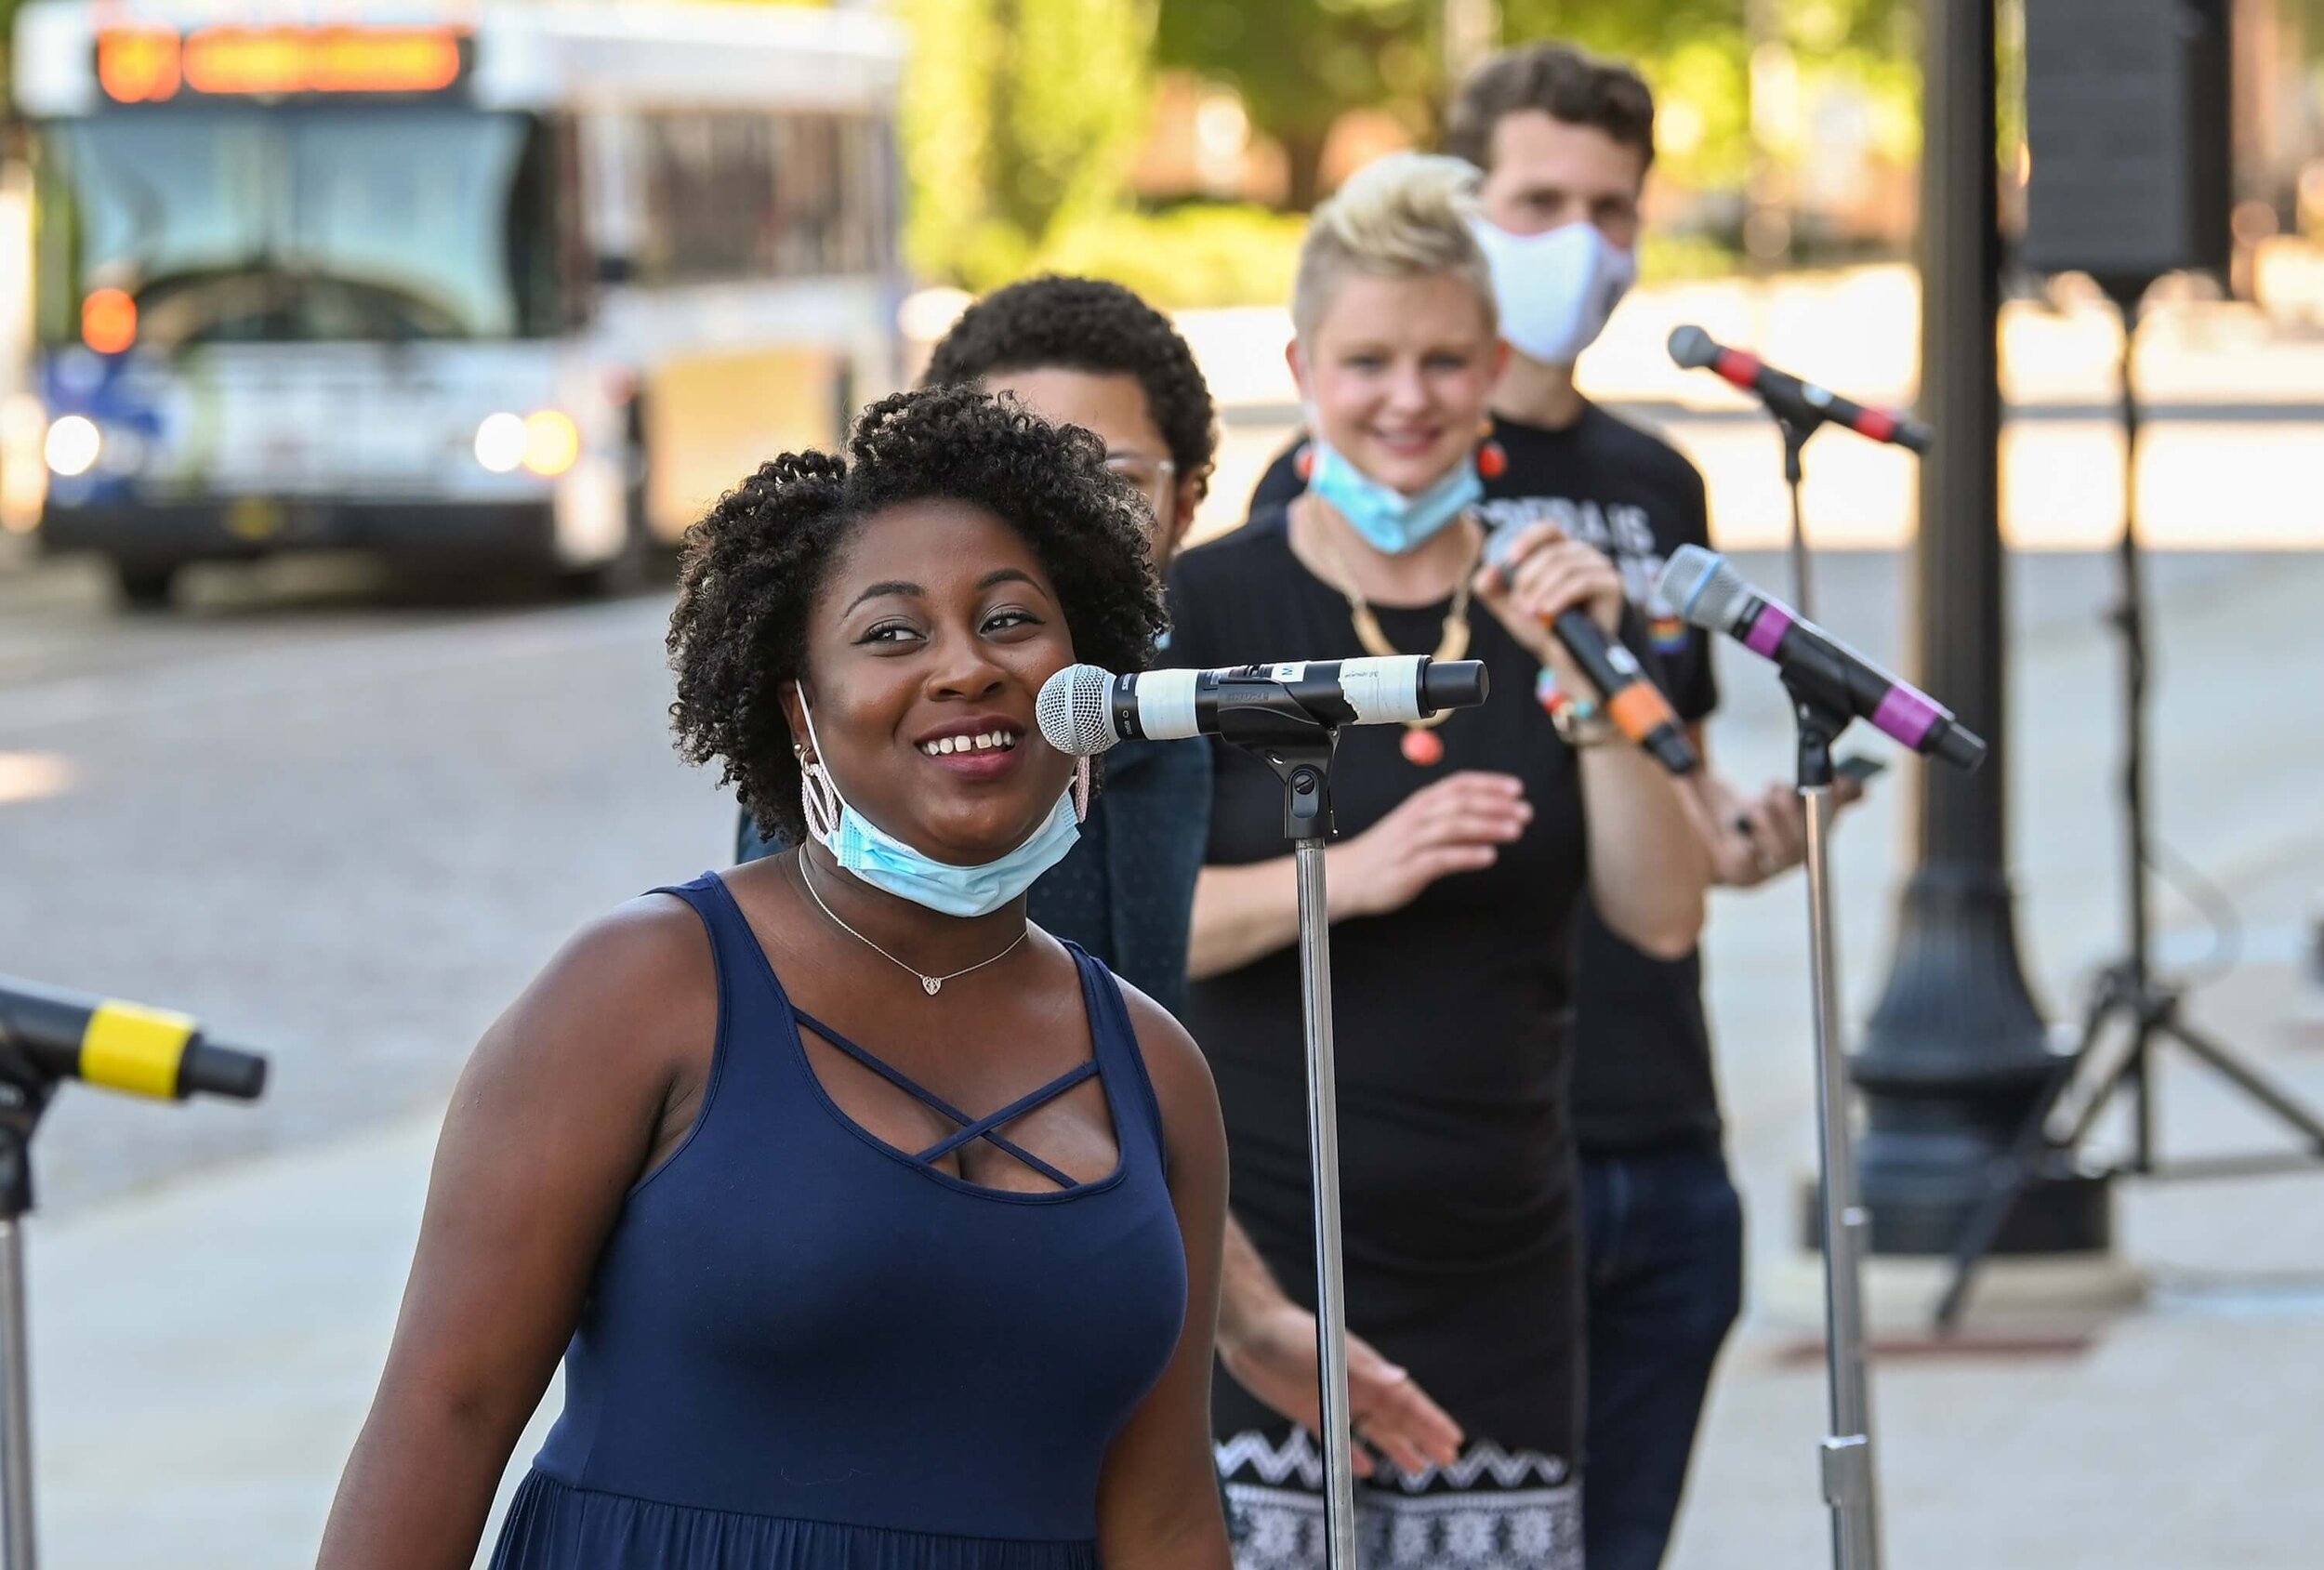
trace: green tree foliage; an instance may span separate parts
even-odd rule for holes
[[[1502,0],[1503,38],[1512,44],[1555,37],[1635,64],[1655,88],[1663,110],[1660,162],[1665,170],[1692,185],[1716,187],[1740,184],[1750,166],[1749,51],[1744,24],[1748,0],[1657,0],[1651,4],[1622,4],[1616,0]],[[1683,135],[1674,120],[1689,120]]]
[[[912,200],[907,248],[918,270],[981,291],[1022,275],[1059,236],[1117,208],[1147,121],[1155,0],[905,0],[901,8],[913,33],[914,51],[903,99],[901,128]]]
[[[1419,137],[1431,134],[1447,90],[1436,26],[1443,0],[1161,0],[1156,58],[1166,67],[1187,69],[1239,90],[1256,128],[1284,145],[1292,169],[1291,206],[1311,204],[1324,140],[1340,115],[1356,108],[1387,108],[1408,121]],[[1666,166],[1689,183],[1709,186],[1739,184],[1750,164],[1748,0],[1500,0],[1501,35],[1508,44],[1559,37],[1635,62],[1667,102],[1684,104],[1688,134],[1665,150]],[[1817,74],[1839,73],[1864,84],[1908,122],[1918,81],[1912,44],[1916,0],[1776,0],[1772,7],[1782,37]]]
[[[1441,0],[1162,0],[1156,46],[1157,63],[1231,86],[1240,94],[1255,127],[1282,145],[1289,164],[1289,205],[1300,210],[1314,204],[1327,137],[1335,123],[1351,109],[1386,109],[1409,120],[1417,133],[1427,125],[1441,88],[1440,52],[1433,29]]]
[[[1662,150],[1670,172],[1696,186],[1732,186],[1743,180],[1750,161],[1750,0],[1502,0],[1503,35],[1510,43],[1556,36],[1637,63],[1666,105],[1684,105],[1690,134]],[[1917,0],[1770,0],[1766,6],[1776,41],[1789,46],[1808,81],[1842,77],[1868,90],[1882,109],[1882,141],[1892,151],[1908,156],[1917,145]]]

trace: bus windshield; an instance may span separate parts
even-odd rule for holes
[[[443,106],[231,106],[178,112],[122,112],[50,125],[45,163],[42,330],[53,341],[78,337],[80,299],[95,288],[120,287],[138,301],[139,339],[163,349],[213,342],[500,338],[555,331],[556,249],[543,164],[548,139],[526,118]]]

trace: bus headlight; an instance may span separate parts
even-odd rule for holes
[[[43,443],[44,458],[50,471],[71,479],[86,473],[96,463],[103,444],[99,428],[84,415],[66,415],[49,424]]]
[[[526,448],[526,422],[514,413],[499,412],[488,416],[478,426],[473,443],[474,455],[481,466],[492,473],[508,473],[524,462]]]
[[[574,422],[562,412],[551,409],[535,412],[523,421],[522,463],[526,468],[542,477],[554,477],[572,468],[579,455],[579,435]]]

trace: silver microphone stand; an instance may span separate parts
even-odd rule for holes
[[[1835,716],[1789,684],[1799,727],[1798,786],[1804,811],[1814,1039],[1816,1056],[1820,1229],[1825,1244],[1829,1432],[1822,1445],[1822,1488],[1832,1515],[1834,1559],[1839,1570],[1878,1570],[1882,1563],[1861,1295],[1861,1266],[1870,1220],[1860,1202],[1849,1116],[1848,1079],[1840,1004],[1829,837],[1835,811],[1831,744],[1850,721],[1845,712]],[[1790,514],[1789,541],[1795,598],[1800,614],[1814,619],[1814,591],[1802,503],[1802,450],[1816,429],[1772,411],[1782,434]]]
[[[1340,1223],[1337,1108],[1325,855],[1331,825],[1329,768],[1339,741],[1337,729],[1271,713],[1242,734],[1221,733],[1261,759],[1285,786],[1285,834],[1293,845],[1297,874],[1301,965],[1314,1210],[1321,1437],[1325,1463],[1326,1563],[1329,1570],[1358,1570]]]
[[[165,1100],[182,1100],[194,1093],[253,1101],[262,1092],[268,1065],[260,1056],[205,1042],[200,1026],[191,1020],[0,977],[0,1570],[37,1570],[22,1222],[33,1207],[32,1141],[60,1082],[81,1078],[111,1088]]]
[[[1326,856],[1332,823],[1330,772],[1340,730],[1296,705],[1221,702],[1213,732],[1222,741],[1239,746],[1268,767],[1284,786],[1284,834],[1293,847],[1296,868],[1314,1210],[1320,1421],[1325,1465],[1326,1545],[1327,1570],[1359,1570],[1347,1363]],[[1419,660],[1414,674],[1421,713],[1481,704],[1488,697],[1488,677],[1481,663]],[[1349,693],[1346,722],[1367,722],[1386,717],[1367,712]],[[1431,686],[1427,672],[1450,675],[1449,682]]]
[[[1789,500],[1789,552],[1795,605],[1802,615],[1813,620],[1815,613],[1810,548],[1806,540],[1803,501],[1803,448],[1817,428],[1788,417],[1770,406],[1769,411],[1778,427],[1784,448],[1784,473]]]
[[[1820,1221],[1824,1246],[1829,1431],[1821,1448],[1823,1494],[1832,1514],[1833,1560],[1840,1570],[1879,1570],[1882,1561],[1861,1297],[1861,1263],[1870,1220],[1859,1198],[1849,1116],[1848,1080],[1842,1034],[1829,867],[1829,833],[1833,811],[1831,744],[1849,720],[1847,713],[1835,715],[1787,679],[1799,731],[1798,786],[1805,809],[1807,884],[1819,1152]]]
[[[1317,1292],[1317,1332],[1327,1527],[1327,1564],[1337,1570],[1355,1570],[1358,1565],[1353,1501],[1353,1439],[1347,1366],[1329,958],[1329,935],[1325,877],[1326,839],[1319,835],[1294,840],[1299,889],[1301,983],[1308,1090]],[[1319,797],[1327,789],[1319,779],[1310,788]],[[1301,787],[1297,775],[1290,788],[1296,799]]]

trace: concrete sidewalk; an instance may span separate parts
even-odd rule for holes
[[[436,1117],[429,1114],[314,1148],[219,1169],[30,1229],[38,1467],[47,1564],[64,1570],[283,1570],[310,1562],[333,1487],[377,1375],[416,1225]],[[2072,1351],[1891,1358],[1879,1365],[1874,1393],[1892,1570],[2203,1570],[2314,1567],[2324,1554],[2324,1175],[2278,1181],[2125,1189],[2119,1203],[2124,1253],[2155,1276],[2157,1297]],[[2324,874],[2324,737],[2313,726],[2324,558],[2226,559],[2170,573],[2158,619],[2157,792],[2164,838],[2230,895],[2246,927],[2247,963],[2194,1004],[2195,1016],[2324,1104],[2324,1035],[2309,1024],[2296,938]],[[1675,1563],[1682,1570],[1745,1570],[1829,1563],[1814,1457],[1824,1429],[1822,1377],[1806,1332],[1768,1312],[1765,1289],[1794,1258],[1794,1185],[1811,1152],[1801,894],[1797,882],[1720,903],[1707,953],[1734,1135],[1754,1228],[1755,1312],[1722,1373]],[[2102,564],[2031,563],[2017,583],[2057,600],[2022,621],[2012,767],[2021,928],[2039,994],[2057,1015],[2074,1010],[2078,978],[2115,947],[2112,653],[2088,618],[2106,592]],[[1850,1018],[1860,1021],[1885,974],[1909,782],[1892,775],[1842,831],[1839,884]],[[1715,741],[1723,765],[1748,781],[1780,771],[1789,749],[1779,693],[1742,654],[1723,661],[1728,701]],[[2270,1137],[2217,1088],[2175,1064],[2164,1078],[2165,1134],[2174,1151],[2238,1146]],[[1825,602],[1864,608],[1830,620],[1879,658],[1894,653],[1895,619],[1875,595],[1851,593],[1871,564],[1831,557]],[[2165,900],[2163,918],[2185,934],[2195,927],[2183,902]]]

